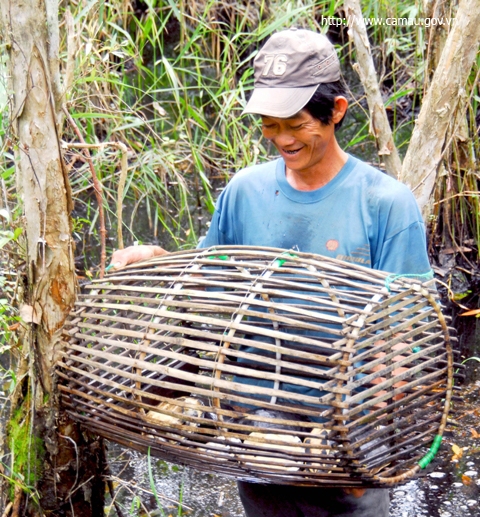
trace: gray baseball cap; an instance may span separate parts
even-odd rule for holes
[[[292,28],[272,35],[258,53],[254,61],[254,90],[243,112],[283,118],[288,118],[299,112],[309,101],[315,92],[319,84],[333,82],[339,80],[341,76],[339,59],[333,45],[326,36],[309,30]]]

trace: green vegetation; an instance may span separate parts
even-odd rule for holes
[[[204,1],[172,8],[169,3],[146,4],[144,10],[135,14],[119,12],[120,5],[106,3],[100,17],[99,6],[94,4],[74,14],[76,25],[88,22],[88,31],[81,43],[80,61],[74,68],[79,71],[68,104],[75,120],[81,125],[86,141],[91,143],[120,139],[132,149],[125,195],[126,212],[125,231],[131,231],[130,243],[133,239],[156,239],[161,231],[168,247],[192,247],[206,224],[200,218],[213,210],[216,184],[220,186],[237,170],[256,161],[269,152],[256,129],[257,124],[248,117],[240,118],[243,103],[252,85],[251,60],[258,45],[276,29],[309,20],[312,27],[316,26],[313,8],[310,3],[287,2],[288,7],[278,18],[278,10],[262,1],[253,7]],[[116,195],[118,160],[117,153],[104,151],[94,156],[96,169],[106,188],[107,210]],[[84,165],[72,171],[72,185],[88,220],[96,221],[89,199],[79,195],[90,183],[88,168]],[[109,212],[110,226],[115,227],[115,214]],[[329,10],[334,11],[336,5],[332,2]]]
[[[26,415],[29,413],[21,408],[14,412],[9,422],[7,432],[7,439],[11,456],[11,461],[9,466],[10,476],[10,492],[9,497],[13,501],[15,487],[20,486],[23,490],[28,492],[35,500],[35,484],[42,471],[42,460],[45,452],[44,445],[41,439],[32,433],[31,423]]]
[[[16,290],[16,273],[12,270],[12,266],[9,252],[13,251],[13,247],[18,247],[22,229],[18,227],[14,229],[11,225],[11,216],[8,210],[4,209],[0,209],[0,311],[0,354],[9,349],[16,343],[15,334],[12,330],[17,326],[18,318],[12,304]]]
[[[343,15],[340,1],[264,1],[235,3],[201,0],[194,2],[138,2],[136,12],[122,12],[120,2],[71,5],[76,26],[83,27],[75,64],[76,76],[67,105],[88,143],[97,143],[120,140],[129,147],[129,171],[124,193],[126,241],[158,241],[169,249],[194,247],[205,227],[219,190],[236,170],[267,157],[272,150],[259,134],[257,120],[240,115],[253,83],[251,63],[257,49],[268,36],[278,29],[295,25],[328,32],[339,48],[354,101],[350,118],[339,138],[348,150],[378,163],[361,88],[351,66],[354,59],[345,28],[322,25],[322,17]],[[404,154],[423,93],[429,56],[426,28],[417,26],[372,25],[370,31],[374,54],[398,148]],[[480,230],[476,177],[473,163],[460,162],[455,148],[448,162],[450,168],[438,183],[431,241],[438,246],[472,240],[478,245]],[[94,154],[95,168],[105,188],[105,198],[111,247],[115,247],[116,214],[114,209],[119,170],[119,155],[116,149],[105,147]],[[77,226],[97,232],[97,209],[91,195],[91,180],[87,164],[76,162],[71,171],[73,189],[77,200]],[[378,18],[397,17],[422,18],[419,8],[404,2],[364,2],[364,16]],[[465,120],[475,149],[480,146],[474,125],[478,102],[477,70],[473,70],[467,95],[471,100]],[[77,140],[68,128],[64,139]],[[79,151],[70,150],[69,159],[74,160]]]
[[[315,2],[284,0],[257,0],[253,2],[235,2],[204,0],[174,2],[163,0],[138,1],[133,3],[92,1],[86,2],[71,1],[62,5],[73,14],[75,33],[69,37],[64,24],[61,51],[62,72],[73,69],[72,86],[67,92],[66,105],[86,143],[96,146],[89,150],[96,173],[103,186],[109,251],[117,246],[117,200],[120,174],[121,150],[108,142],[125,144],[128,149],[128,169],[124,191],[120,193],[124,205],[123,230],[126,245],[136,242],[155,242],[169,249],[193,247],[204,232],[219,191],[237,170],[266,158],[273,151],[261,137],[257,119],[240,115],[253,84],[251,64],[256,51],[265,39],[276,30],[295,25],[328,32],[340,51],[345,75],[352,90],[352,105],[349,119],[340,134],[341,143],[351,152],[379,164],[372,136],[369,132],[368,111],[357,76],[352,67],[355,58],[344,26],[327,25],[323,20],[328,17],[344,17],[341,0],[322,0]],[[480,147],[476,123],[479,99],[477,63],[466,91],[465,115],[462,128],[452,126],[452,148],[446,154],[446,167],[438,182],[431,228],[432,254],[442,247],[467,245],[478,251],[480,224],[477,171],[473,159]],[[424,26],[374,24],[369,27],[372,49],[397,145],[401,153],[405,152],[427,81],[433,52],[426,45],[432,34]],[[88,275],[95,274],[99,260],[99,222],[98,205],[93,192],[90,168],[83,150],[73,146],[80,141],[72,125],[66,121],[64,128],[65,151],[75,202],[73,231],[77,244],[77,266]],[[363,3],[364,16],[370,18],[422,18],[421,8],[403,0]],[[12,158],[7,154],[1,173],[10,195],[13,191]],[[462,142],[465,135],[470,136],[469,151]],[[4,140],[4,149],[9,151],[9,142]]]
[[[166,514],[164,510],[158,494],[156,488],[154,479],[153,474],[151,462],[150,447],[148,448],[147,461],[148,475],[149,479],[150,487],[154,496],[158,509],[160,513],[161,517],[166,517]],[[181,515],[181,503],[179,506],[178,515]]]
[[[241,0],[237,2],[229,0],[138,0],[134,2],[73,0],[61,3],[63,21],[67,10],[72,13],[74,33],[68,35],[65,22],[61,27],[61,71],[73,70],[72,82],[64,102],[77,127],[65,120],[63,124],[64,151],[75,203],[72,228],[76,246],[76,263],[80,276],[96,276],[99,260],[99,211],[94,192],[89,160],[84,151],[74,145],[79,142],[77,128],[90,148],[91,163],[103,187],[103,207],[106,213],[107,251],[117,248],[117,201],[121,172],[121,144],[128,146],[128,164],[125,188],[120,194],[123,204],[123,232],[126,246],[135,242],[156,243],[170,250],[193,247],[205,230],[219,192],[238,169],[266,159],[274,151],[261,136],[258,119],[240,115],[253,85],[252,62],[258,48],[274,31],[294,25],[327,32],[338,48],[352,98],[348,118],[338,137],[347,151],[380,165],[369,127],[368,110],[360,83],[352,65],[356,59],[344,26],[322,25],[322,17],[342,17],[342,0]],[[470,307],[478,301],[478,292],[471,287],[480,241],[479,167],[474,158],[480,154],[480,121],[479,56],[465,91],[464,106],[453,123],[444,162],[434,193],[432,218],[429,227],[431,256],[448,272],[443,278],[451,299]],[[427,46],[433,32],[421,26],[372,25],[368,28],[372,49],[396,143],[401,154],[405,153],[430,74],[433,51]],[[14,303],[21,281],[16,273],[26,270],[21,261],[21,222],[15,216],[16,197],[15,190],[13,145],[8,136],[7,89],[5,84],[0,96],[0,138],[3,156],[0,165],[0,355],[17,347],[18,309]],[[22,411],[15,412],[8,431],[11,485],[32,489],[44,450],[41,441],[31,436],[31,425]],[[364,0],[364,16],[378,18],[397,17],[422,18],[419,6],[405,0]],[[16,384],[14,368],[3,365],[0,376],[5,393],[11,394]],[[133,496],[130,514],[136,514],[142,504],[139,497]],[[455,282],[455,266],[461,266],[466,282]],[[160,509],[161,505],[152,482],[149,458],[149,473],[152,490]]]

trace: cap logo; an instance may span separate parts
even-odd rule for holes
[[[269,76],[271,71],[275,76],[281,76],[285,74],[287,66],[288,58],[285,54],[267,54],[264,58],[264,66],[262,76]]]

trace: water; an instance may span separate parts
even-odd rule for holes
[[[244,513],[236,491],[236,485],[233,480],[198,471],[188,468],[179,467],[151,457],[151,471],[154,481],[155,490],[166,515],[177,515],[180,507],[181,514],[193,517],[211,516],[232,517],[243,517]],[[134,493],[140,495],[147,510],[158,508],[151,486],[149,478],[148,457],[135,451],[125,450],[113,446],[109,453],[114,456],[117,452],[121,451],[121,459],[116,458],[111,465],[112,472],[123,470],[122,478],[123,483],[119,489],[118,499],[125,509],[132,510],[132,502]],[[115,510],[111,509],[111,515],[115,516]],[[118,479],[114,475],[113,480],[118,483]],[[109,515],[108,509],[105,515]]]
[[[462,402],[455,402],[451,412],[450,423],[444,436],[440,454],[419,479],[411,481],[390,491],[391,504],[390,517],[480,517],[480,404],[480,380],[463,389]],[[165,511],[165,516],[187,515],[191,517],[244,517],[244,512],[237,494],[236,485],[233,480],[169,464],[156,458],[151,458],[151,470],[145,455],[111,444],[109,454],[117,492],[117,501],[121,503],[127,515],[157,516],[162,514],[155,511],[158,507],[151,488],[150,475]],[[137,511],[134,502],[135,495],[140,497],[144,506],[143,511]],[[454,458],[452,444],[461,448],[461,456]],[[115,509],[109,508],[105,515],[115,516]]]
[[[462,481],[462,469],[458,470],[455,466],[440,469],[437,468],[427,476],[390,490],[391,505],[390,517],[480,517],[479,495],[480,489],[480,459],[478,454],[470,456],[465,464],[466,472],[471,473],[469,485]],[[182,515],[193,517],[244,517],[244,512],[237,494],[236,483],[232,480],[186,468],[178,467],[152,458],[152,473],[156,490],[162,503],[166,515],[178,515],[178,508],[182,509]],[[127,466],[123,473],[124,487],[119,489],[119,500],[130,515],[138,515],[132,507],[133,493],[141,496],[146,509],[157,508],[149,481],[147,460],[145,456],[134,451],[124,451],[122,460],[113,463],[113,470]],[[109,508],[105,514],[115,516],[114,508]]]

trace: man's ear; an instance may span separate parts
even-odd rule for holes
[[[332,115],[332,122],[336,124],[342,120],[347,110],[348,106],[348,101],[345,97],[341,96],[335,97],[333,112]]]

